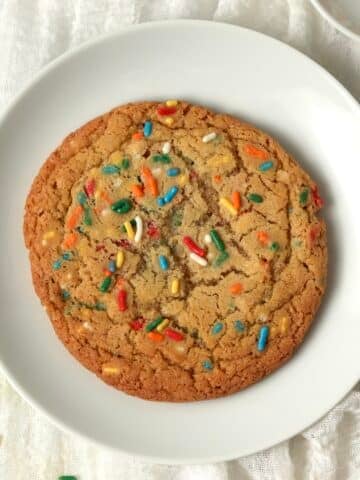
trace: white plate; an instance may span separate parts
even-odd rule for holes
[[[218,461],[252,453],[293,436],[319,418],[346,394],[359,378],[358,350],[360,338],[359,305],[360,253],[359,193],[360,161],[359,108],[354,99],[325,71],[300,53],[277,41],[252,31],[229,25],[195,21],[171,21],[126,28],[117,34],[84,46],[54,62],[13,102],[0,123],[0,203],[2,210],[0,242],[1,252],[1,321],[0,354],[3,367],[15,388],[31,403],[40,409],[61,427],[81,434],[95,441],[154,462],[171,463],[192,463]],[[43,161],[65,135],[95,116],[125,102],[146,99],[166,99],[175,97],[197,102],[251,121],[278,137],[320,184],[326,203],[324,212],[329,226],[330,250],[330,270],[328,294],[316,322],[304,344],[289,363],[260,383],[237,394],[217,400],[183,404],[153,403],[127,396],[105,385],[73,359],[57,339],[33,291],[21,227],[24,201],[31,182]]]
[[[332,25],[344,34],[353,39],[360,41],[360,0],[310,0],[322,16],[328,20]]]

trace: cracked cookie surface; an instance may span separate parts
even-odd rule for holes
[[[61,341],[78,360],[109,384],[128,393],[148,399],[175,401],[186,401],[212,398],[235,392],[259,380],[285,362],[301,342],[315,315],[325,289],[327,256],[325,223],[316,215],[322,204],[316,184],[273,138],[256,128],[231,117],[183,102],[170,101],[161,104],[150,102],[124,105],[90,122],[67,137],[59,148],[48,158],[35,179],[26,203],[24,229],[26,245],[29,250],[34,286]]]

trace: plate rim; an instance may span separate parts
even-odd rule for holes
[[[27,95],[29,90],[45,77],[50,72],[69,59],[94,46],[115,38],[120,38],[135,30],[155,29],[164,27],[186,25],[190,27],[195,27],[225,28],[240,31],[245,31],[266,41],[285,47],[294,54],[298,55],[312,67],[317,69],[327,81],[333,84],[335,88],[344,98],[354,114],[360,115],[360,106],[355,98],[340,82],[323,67],[300,51],[284,42],[263,33],[236,25],[223,22],[217,22],[206,20],[182,19],[174,19],[140,23],[119,28],[114,33],[102,35],[92,40],[83,43],[78,46],[63,53],[47,64],[36,73],[5,106],[0,115],[0,130],[14,107]],[[9,383],[22,398],[62,431],[69,433],[96,445],[114,452],[134,456],[141,461],[149,463],[180,465],[215,463],[241,458],[236,452],[210,457],[202,457],[189,461],[185,458],[172,458],[136,453],[127,450],[96,439],[78,430],[60,418],[54,413],[50,412],[36,400],[17,381],[9,371],[0,354],[0,368]],[[356,378],[345,389],[340,398],[330,402],[330,407],[318,417],[314,419],[292,434],[274,443],[264,446],[260,449],[242,454],[243,456],[267,449],[289,439],[310,427],[322,418],[344,398],[360,379]]]

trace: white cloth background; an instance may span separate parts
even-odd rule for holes
[[[345,85],[356,98],[360,99],[360,43],[347,39],[319,17],[307,0],[0,0],[0,111],[15,93],[38,72],[40,68],[59,55],[83,42],[102,34],[116,31],[121,26],[152,20],[175,18],[196,18],[230,22],[258,30],[289,43],[304,52],[326,68]],[[211,465],[181,467],[148,465],[92,445],[84,440],[61,432],[35,411],[14,392],[5,379],[0,374],[0,478],[5,480],[52,480],[65,473],[77,475],[80,480],[306,480],[360,480],[360,390],[359,386],[339,405],[316,425],[289,441],[263,452],[230,462]]]

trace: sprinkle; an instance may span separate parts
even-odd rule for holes
[[[179,189],[177,186],[172,186],[167,192],[164,196],[165,203],[168,203],[173,200],[173,199],[176,195],[178,193]]]
[[[110,286],[111,282],[111,276],[107,276],[102,282],[99,287],[99,290],[104,293],[107,292]]]
[[[103,274],[104,272],[105,277],[111,277],[112,273],[112,272],[107,269],[103,269]]]
[[[314,246],[315,242],[319,236],[320,234],[321,229],[320,224],[316,224],[312,227],[310,227],[308,234],[308,242],[311,249]]]
[[[119,311],[123,312],[127,310],[127,293],[126,291],[122,289],[123,290],[119,290],[117,296],[117,303]]]
[[[112,366],[103,366],[102,369],[102,373],[105,374],[111,375],[115,375],[119,373],[119,368]]]
[[[236,320],[234,323],[234,327],[236,331],[241,332],[243,332],[245,330],[245,326],[244,325],[240,320]]]
[[[55,231],[51,230],[53,231],[48,231],[43,234],[43,239],[46,240],[53,238],[55,235]]]
[[[274,252],[278,251],[280,247],[279,243],[277,242],[272,242],[270,246],[270,250]]]
[[[72,475],[62,475],[58,477],[58,480],[77,480],[77,477],[76,477]]]
[[[263,197],[261,195],[254,193],[250,193],[247,197],[249,201],[256,203],[262,203],[263,201]]]
[[[241,293],[242,293],[243,289],[243,285],[240,283],[233,283],[229,288],[231,294],[233,295],[237,295]]]
[[[90,226],[92,225],[92,220],[90,210],[90,208],[86,207],[84,210],[84,221],[85,225]]]
[[[207,233],[204,237],[204,241],[206,244],[210,244],[212,240],[211,241],[211,236],[208,234]]]
[[[180,168],[174,167],[173,168],[169,168],[167,171],[167,176],[172,177],[178,176],[180,173]]]
[[[200,247],[188,236],[184,236],[183,239],[183,243],[187,246],[189,250],[193,252],[197,255],[201,257],[205,257],[206,253],[205,250]]]
[[[235,191],[232,193],[231,200],[234,207],[237,211],[240,209],[241,205],[241,197],[239,192],[237,191]]]
[[[150,136],[152,132],[153,126],[151,121],[147,120],[144,124],[143,131],[144,137],[148,137]]]
[[[114,174],[119,173],[120,169],[118,166],[114,165],[106,165],[102,167],[102,173],[106,175],[110,175]]]
[[[259,351],[263,351],[265,348],[268,340],[269,332],[269,327],[267,326],[262,326],[260,330],[259,336],[257,344],[257,348]]]
[[[136,319],[131,322],[130,321],[130,326],[133,330],[137,331],[143,328],[144,324],[144,320],[143,318],[139,318],[137,319]]]
[[[62,290],[61,294],[63,299],[66,300],[68,300],[69,299],[71,295],[70,295],[69,291],[65,290]]]
[[[151,237],[152,238],[158,238],[160,235],[159,229],[153,221],[150,221],[148,224],[147,231],[147,235]]]
[[[79,204],[83,206],[85,205],[87,201],[87,197],[85,193],[86,192],[80,191],[77,195],[77,200]]]
[[[158,106],[157,112],[159,116],[166,116],[175,114],[177,110],[175,106],[160,106],[159,108]]]
[[[141,140],[143,137],[143,133],[141,132],[135,132],[134,134],[133,132],[132,139],[137,140]]]
[[[261,159],[266,160],[268,157],[268,153],[258,148],[253,145],[249,144],[248,144],[246,145],[245,145],[243,149],[244,149],[245,153],[251,156]]]
[[[61,268],[62,262],[61,260],[56,260],[53,264],[52,266],[53,270],[59,270]]]
[[[214,244],[217,250],[221,252],[225,251],[225,247],[224,243],[221,238],[217,231],[213,229],[213,230],[210,231],[210,235],[209,235],[211,240]]]
[[[217,134],[214,132],[208,134],[204,136],[203,135],[202,142],[204,143],[208,143],[213,140],[217,137]]]
[[[164,336],[160,333],[151,331],[151,332],[148,333],[148,338],[152,340],[153,341],[158,342],[162,342],[164,340]]]
[[[214,177],[213,177],[215,182],[217,183],[221,183],[222,179],[221,175],[214,175]]]
[[[181,333],[170,328],[167,328],[164,332],[165,335],[169,338],[175,341],[181,341],[184,339],[184,335]]]
[[[143,186],[139,184],[134,184],[131,186],[131,190],[135,198],[139,198],[144,196],[144,193]]]
[[[165,105],[170,107],[172,106],[176,106],[178,103],[178,101],[174,99],[169,99],[171,100],[167,100],[165,103],[167,104]]]
[[[119,270],[123,264],[124,260],[124,252],[121,250],[120,249],[117,253],[116,258],[116,266]]]
[[[171,283],[171,292],[172,294],[176,294],[180,291],[179,290],[180,283],[178,278],[174,278]]]
[[[111,273],[115,273],[116,269],[116,262],[114,260],[110,260],[108,265],[108,269]]]
[[[164,122],[169,126],[170,126],[174,123],[174,119],[170,117],[168,117],[164,119]]]
[[[163,317],[160,316],[148,324],[146,325],[145,329],[148,333],[149,332],[153,330],[164,320]]]
[[[219,204],[228,210],[231,214],[235,216],[237,215],[237,211],[236,209],[228,199],[224,197],[221,197],[219,201]]]
[[[165,256],[161,255],[159,255],[158,260],[160,268],[165,271],[166,270],[169,268],[169,264],[167,258]]]
[[[158,194],[158,188],[156,179],[153,176],[149,168],[145,166],[142,166],[141,170],[142,174],[144,177],[146,184],[150,191],[153,196],[157,196]]]
[[[75,228],[75,227],[80,219],[81,216],[83,211],[83,207],[80,205],[79,205],[74,208],[72,213],[68,219],[66,224],[67,228],[71,229]]]
[[[64,252],[62,256],[63,259],[66,260],[71,260],[72,256],[72,253],[70,252]]]
[[[130,160],[128,158],[124,158],[121,163],[121,165],[122,169],[127,170],[130,166]]]
[[[128,212],[131,210],[132,206],[131,202],[129,199],[125,198],[117,201],[111,205],[111,210],[119,214],[123,214]]]
[[[152,161],[156,163],[168,164],[171,163],[171,159],[170,159],[169,155],[165,154],[156,154],[152,156]]]
[[[267,232],[263,231],[258,231],[256,235],[259,242],[264,246],[266,246],[268,244],[269,240],[269,236]]]
[[[309,190],[310,189],[306,188],[302,190],[299,196],[299,201],[302,206],[305,206],[307,204],[309,195]]]
[[[316,207],[321,208],[324,206],[324,201],[321,197],[318,191],[318,187],[316,185],[311,191],[313,201]]]
[[[203,365],[204,370],[211,371],[213,369],[213,365],[211,361],[210,360],[206,360],[202,362],[202,367]]]
[[[94,195],[95,187],[95,180],[93,179],[89,179],[91,180],[87,181],[84,187],[85,192],[88,197],[90,197]]]
[[[212,327],[211,334],[214,335],[215,335],[219,333],[223,330],[223,323],[219,322],[218,322]]]
[[[214,266],[217,267],[222,265],[229,257],[229,256],[228,252],[224,251],[222,252],[221,252],[219,256],[218,256],[214,262]]]
[[[263,163],[259,165],[258,170],[262,172],[265,172],[269,170],[273,167],[273,161],[266,161],[268,162],[263,162]]]
[[[132,240],[134,240],[135,236],[135,233],[130,221],[126,221],[124,224],[125,229],[129,239]]]
[[[156,328],[157,331],[160,332],[161,332],[169,325],[170,321],[168,319],[164,319]]]
[[[202,266],[206,266],[207,264],[207,260],[204,258],[203,258],[192,252],[191,252],[189,256],[192,260]]]
[[[165,201],[163,197],[158,197],[157,200],[157,204],[159,207],[163,207],[165,205]]]
[[[166,155],[170,152],[171,148],[171,143],[169,142],[165,142],[163,145],[162,149],[162,153]]]
[[[289,329],[290,323],[289,317],[285,316],[281,318],[280,323],[280,333],[283,335],[287,333]]]

